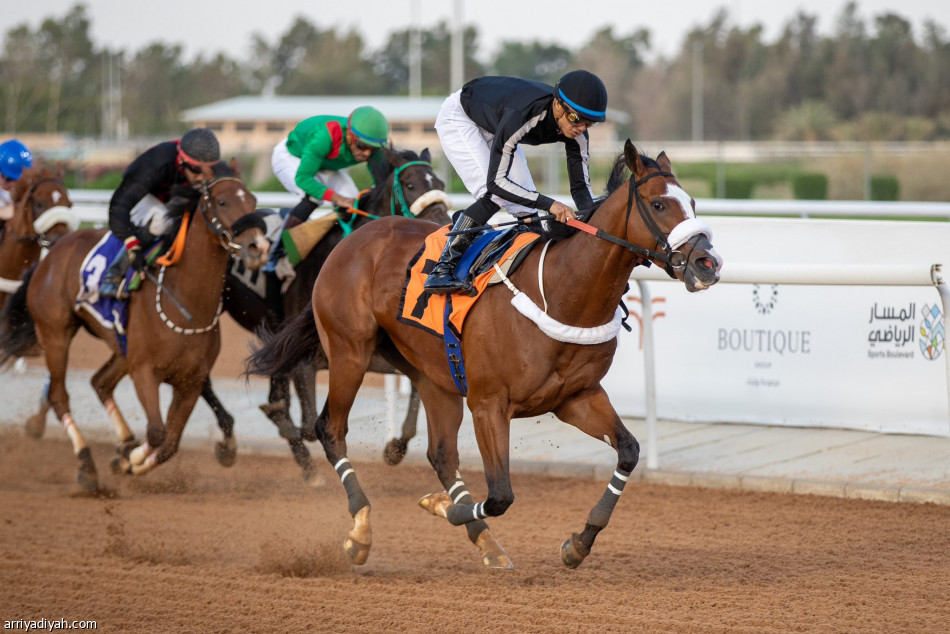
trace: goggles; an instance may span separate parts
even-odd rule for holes
[[[579,113],[569,106],[567,104],[564,100],[560,100],[561,105],[565,112],[567,120],[573,126],[578,127],[585,126],[589,128],[597,123],[582,117]]]
[[[201,174],[205,166],[209,167],[214,165],[217,162],[204,162],[194,159],[184,152],[179,142],[178,147],[178,159],[183,167],[194,174]]]

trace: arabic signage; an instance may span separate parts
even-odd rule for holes
[[[649,282],[653,301],[658,416],[671,419],[835,427],[893,432],[947,435],[948,415],[943,316],[938,291],[928,287],[868,287],[723,284],[705,293],[689,294],[676,283]],[[635,283],[628,295],[634,333],[621,332],[618,353],[604,385],[621,415],[645,416],[643,356],[640,346],[639,299]]]

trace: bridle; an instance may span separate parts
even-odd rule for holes
[[[449,201],[447,196],[443,190],[432,189],[422,194],[410,205],[406,198],[404,188],[400,178],[402,171],[409,167],[416,166],[425,166],[432,172],[431,163],[421,160],[410,160],[394,169],[390,200],[390,212],[392,216],[400,215],[410,218],[418,217],[427,207],[436,202],[444,202],[448,207]],[[358,198],[353,208],[344,212],[337,210],[338,221],[346,238],[354,229],[353,224],[356,220],[354,214],[366,217],[372,220],[380,218],[380,216],[358,209],[359,200]],[[345,212],[351,214],[349,220],[344,219]],[[399,211],[397,215],[397,204]]]
[[[220,246],[230,254],[236,254],[241,251],[241,247],[233,241],[232,230],[224,226],[216,212],[218,206],[211,191],[214,185],[226,181],[234,181],[244,187],[243,181],[239,178],[228,176],[222,176],[201,183],[199,190],[201,195],[198,206],[198,211],[208,227],[218,239]],[[162,265],[158,278],[155,282],[156,286],[155,303],[156,311],[165,325],[178,334],[187,335],[195,335],[208,332],[216,326],[223,311],[223,294],[220,300],[212,321],[206,326],[199,328],[183,328],[174,323],[166,314],[161,305],[161,296],[163,292],[169,294],[163,283],[166,266]],[[191,320],[190,316],[184,308],[173,296],[169,295],[176,304],[181,312]],[[251,211],[247,216],[253,215]],[[242,219],[237,219],[236,224]]]
[[[231,254],[236,254],[241,251],[241,247],[233,241],[233,235],[230,229],[225,226],[218,217],[216,211],[218,206],[215,201],[211,190],[216,184],[226,181],[234,181],[244,187],[243,181],[237,177],[223,176],[202,183],[199,190],[201,194],[198,206],[198,210],[208,227],[218,238],[220,245]]]
[[[24,200],[23,210],[25,214],[29,209],[27,217],[30,225],[34,228],[34,233],[20,235],[16,238],[18,242],[36,242],[41,248],[48,249],[52,243],[46,236],[47,231],[57,224],[66,223],[71,231],[78,227],[78,221],[70,212],[69,217],[56,215],[57,222],[41,222],[43,218],[34,218],[36,194],[41,185],[52,183],[59,185],[65,193],[66,188],[62,180],[54,177],[46,177],[38,180],[31,185]],[[15,233],[11,227],[11,233]],[[52,207],[47,212],[51,210],[56,208]]]
[[[631,175],[629,183],[626,211],[625,227],[629,226],[630,216],[635,203],[641,219],[653,237],[656,243],[656,249],[648,249],[603,231],[581,221],[569,219],[567,225],[623,247],[639,256],[638,264],[649,266],[652,259],[664,264],[664,269],[670,277],[676,279],[676,273],[685,271],[689,258],[680,251],[673,248],[668,240],[669,234],[664,234],[649,211],[639,192],[640,186],[653,178],[660,177],[676,178],[673,174],[665,171],[656,171],[636,180]],[[703,233],[708,234],[708,229],[702,221],[698,221],[697,226],[693,227],[684,240],[678,240],[679,245],[685,244],[695,235]]]

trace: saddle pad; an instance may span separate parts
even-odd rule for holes
[[[301,262],[337,223],[337,218],[335,214],[329,214],[315,219],[307,221],[284,232],[281,237],[288,260],[295,267]]]
[[[397,318],[401,322],[418,327],[432,334],[439,336],[444,336],[445,309],[447,301],[451,298],[451,310],[448,321],[456,333],[461,333],[464,320],[477,299],[489,285],[494,275],[494,269],[488,269],[478,274],[472,282],[477,292],[475,296],[458,294],[448,295],[434,295],[425,291],[424,285],[429,273],[439,260],[447,239],[446,233],[450,230],[451,226],[445,226],[428,236],[422,249],[409,264]],[[541,236],[531,233],[519,233],[510,245],[498,259],[499,266],[511,261],[518,253],[532,245]]]
[[[114,236],[111,232],[107,232],[85,257],[80,268],[80,288],[76,301],[75,310],[85,309],[89,313],[104,327],[114,331],[123,354],[126,354],[126,327],[128,320],[128,301],[99,296],[99,286],[103,275],[109,266],[124,247],[123,242]],[[130,283],[134,271],[130,268],[126,275],[126,284]]]

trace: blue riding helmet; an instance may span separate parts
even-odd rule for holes
[[[33,158],[31,153],[27,147],[21,142],[15,139],[12,139],[0,144],[0,173],[9,180],[14,181],[19,179],[23,170],[31,167],[33,163]]]
[[[576,70],[567,73],[555,84],[554,91],[555,96],[560,99],[584,118],[592,122],[605,122],[607,103],[607,92],[603,83],[596,75],[585,70]]]

